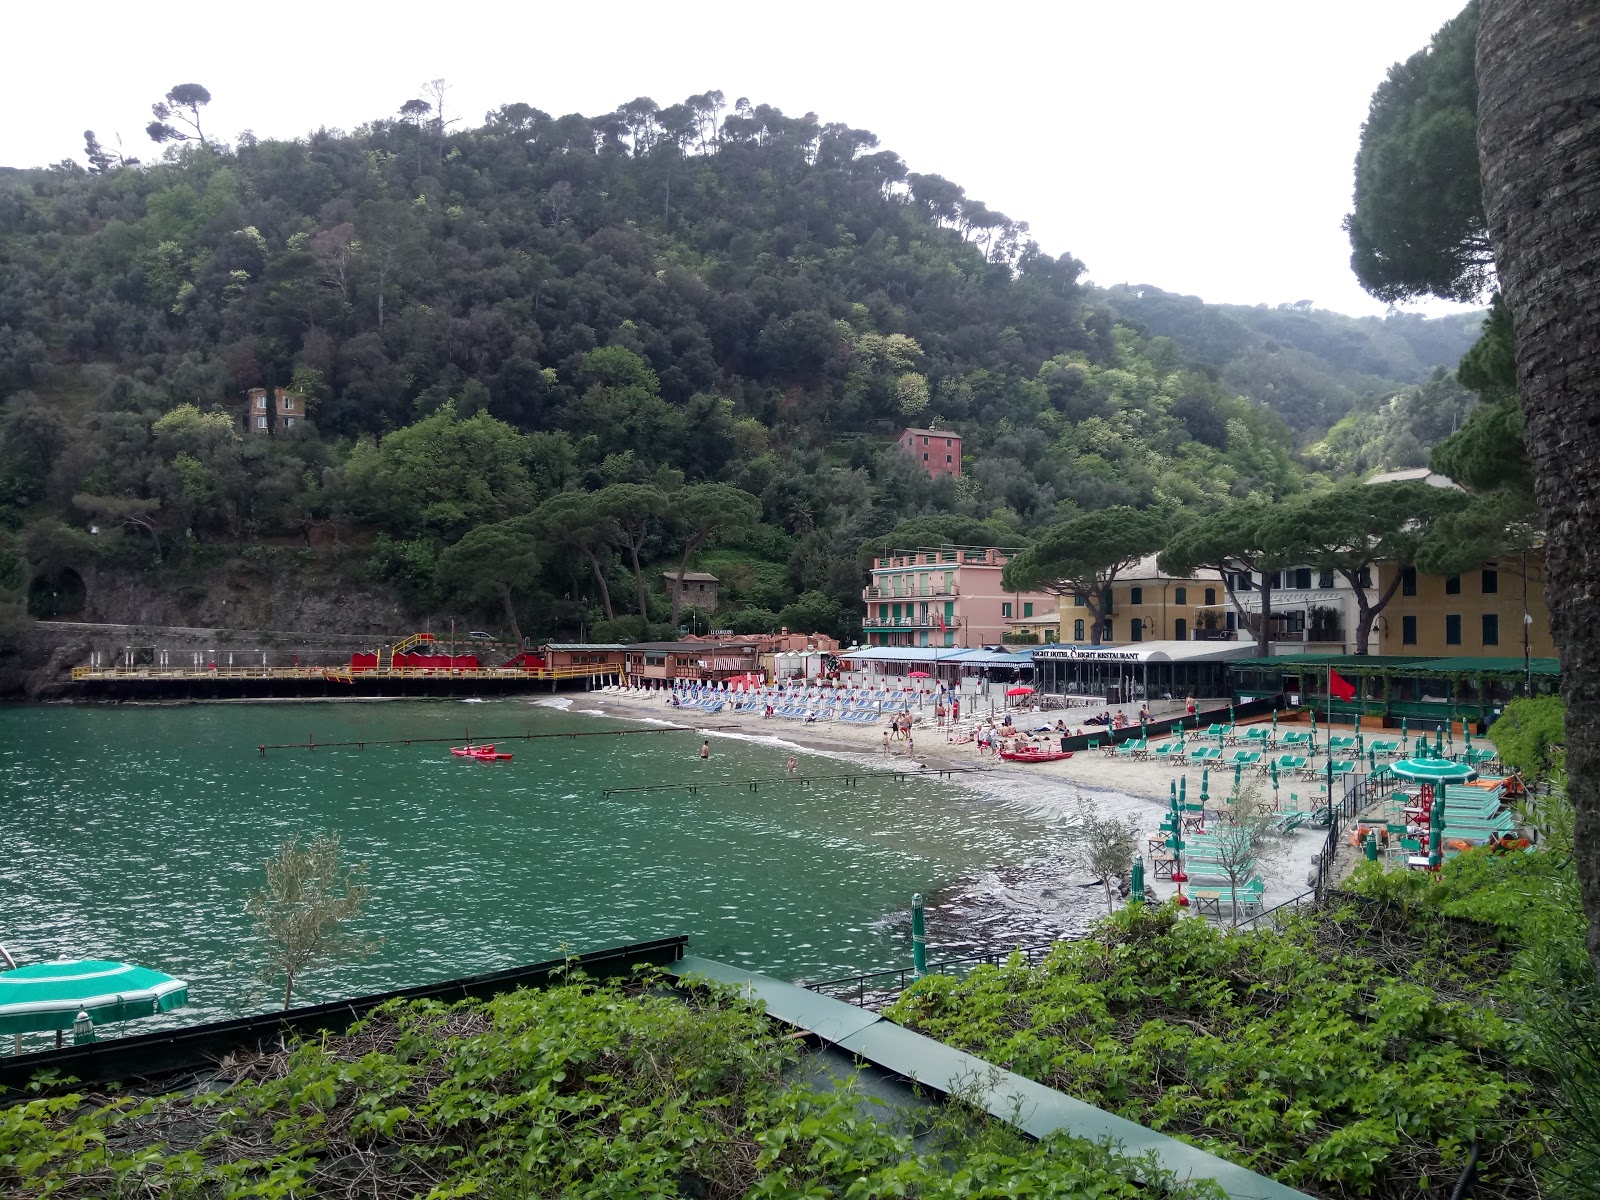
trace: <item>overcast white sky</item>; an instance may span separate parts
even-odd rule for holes
[[[524,101],[553,114],[605,112],[640,94],[666,105],[709,89],[873,131],[915,171],[942,174],[1011,218],[1026,221],[1045,250],[1077,254],[1096,283],[1143,282],[1221,302],[1276,304],[1304,299],[1347,313],[1382,313],[1351,276],[1341,218],[1349,210],[1353,159],[1370,95],[1390,64],[1415,52],[1466,0],[1144,0],[1060,0],[1052,4],[896,3],[547,3],[282,3],[174,8],[102,3],[20,5],[6,16],[8,93],[31,101],[0,133],[0,165],[31,166],[82,155],[83,129],[150,159],[159,153],[142,132],[151,104],[177,82],[202,82],[212,93],[207,132],[293,138],[319,125],[346,128],[393,113],[425,80],[442,76],[454,85],[447,101],[470,123],[501,103]]]

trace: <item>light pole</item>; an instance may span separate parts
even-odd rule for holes
[[[1521,555],[1522,593],[1522,633],[1524,668],[1525,695],[1532,696],[1531,679],[1531,662],[1530,629],[1532,619],[1528,607],[1528,587],[1527,552],[1524,548]]]

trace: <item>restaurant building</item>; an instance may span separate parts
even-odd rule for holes
[[[1253,647],[1247,643],[1218,640],[1162,640],[1143,643],[1099,646],[1066,644],[1038,647],[1032,654],[1034,686],[1043,694],[1102,697],[1108,704],[1147,700],[1226,697],[1233,691],[1229,663],[1253,654]]]

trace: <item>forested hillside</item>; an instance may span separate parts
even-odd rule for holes
[[[663,109],[643,98],[594,119],[508,104],[466,129],[423,100],[349,134],[324,130],[300,140],[176,141],[154,165],[125,164],[91,144],[90,166],[0,172],[1,582],[42,606],[54,579],[86,558],[168,573],[222,560],[252,542],[297,539],[344,570],[397,585],[416,612],[475,609],[535,635],[589,618],[616,637],[678,619],[661,591],[660,570],[707,563],[729,580],[721,623],[753,629],[783,621],[852,635],[859,603],[861,545],[913,517],[960,519],[964,536],[1017,542],[1046,520],[1111,505],[1202,509],[1229,496],[1280,496],[1303,486],[1290,427],[1175,328],[1170,338],[1120,296],[1084,292],[1078,260],[1044,254],[1016,222],[937,176],[915,174],[873,134],[707,93]],[[891,444],[904,423],[955,428],[967,437],[965,478],[930,480]],[[307,402],[302,418],[257,436],[243,418],[245,388],[290,388]],[[1300,394],[1292,372],[1271,404],[1303,429],[1299,412],[1328,402]],[[1394,373],[1452,359],[1419,346]]]
[[[1090,294],[1119,317],[1149,334],[1171,337],[1190,362],[1214,369],[1226,386],[1275,409],[1298,434],[1317,436],[1356,409],[1373,410],[1408,385],[1423,385],[1440,366],[1452,370],[1483,331],[1484,310],[1437,318],[1395,311],[1384,317],[1354,317],[1316,308],[1307,302],[1279,306],[1211,304],[1146,285],[1134,287],[1121,285]]]

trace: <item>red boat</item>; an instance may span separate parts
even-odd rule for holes
[[[493,743],[488,745],[452,747],[450,752],[457,757],[468,758],[483,762],[508,761],[513,759],[513,754],[504,752],[497,752]]]
[[[1073,751],[1055,751],[1041,749],[1035,746],[1025,745],[1012,750],[1002,750],[998,753],[1003,760],[1014,762],[1051,762],[1069,759],[1073,756]]]

